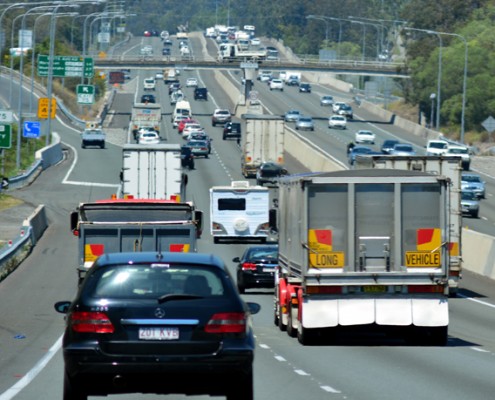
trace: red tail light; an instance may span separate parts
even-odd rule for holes
[[[242,265],[242,270],[256,270],[257,268],[257,264],[248,262],[244,262]]]
[[[245,313],[218,313],[213,315],[206,325],[205,328],[205,332],[210,333],[222,334],[225,333],[244,333],[246,330],[246,326],[247,322]]]
[[[97,312],[81,312],[75,311],[70,316],[70,324],[73,331],[81,333],[114,333],[114,327],[108,317],[105,313]]]

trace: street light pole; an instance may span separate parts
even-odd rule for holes
[[[430,30],[415,28],[406,27],[403,29],[410,31],[417,31],[429,34],[434,34],[438,37],[439,41],[439,52],[438,67],[437,88],[436,103],[437,101],[436,108],[436,130],[439,131],[440,125],[440,116],[441,96],[441,92],[442,58],[442,49],[443,45],[441,36],[440,32]]]
[[[350,22],[356,24],[360,24],[362,27],[363,28],[362,33],[362,60],[364,63],[365,59],[365,53],[366,43],[365,39],[366,35],[366,24],[363,22],[362,21],[350,20]]]

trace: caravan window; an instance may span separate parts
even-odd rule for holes
[[[218,199],[218,210],[220,211],[227,210],[231,210],[235,211],[240,210],[245,210],[246,208],[246,199],[242,198],[226,198],[222,199]]]

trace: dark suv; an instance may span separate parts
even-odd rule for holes
[[[225,140],[230,137],[239,138],[241,137],[241,124],[237,122],[229,122],[225,124],[223,132],[223,140]]]
[[[255,344],[251,315],[261,310],[259,304],[244,302],[235,287],[235,280],[221,259],[213,254],[166,252],[108,253],[98,258],[88,272],[74,300],[57,302],[55,306],[57,311],[65,314],[66,327],[63,342],[64,373],[63,398],[87,400],[88,396],[104,396],[117,393],[146,393],[226,396],[227,400],[253,400],[253,364]]]
[[[207,88],[200,88],[196,87],[194,90],[194,100],[203,100],[207,101],[208,99],[208,93]]]

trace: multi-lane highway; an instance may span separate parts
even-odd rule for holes
[[[396,337],[387,337],[358,333],[342,338],[339,342],[305,347],[274,326],[271,290],[248,290],[243,298],[261,303],[262,311],[254,317],[257,351],[254,367],[255,399],[291,400],[300,398],[361,400],[378,399],[415,399],[437,398],[485,400],[491,398],[495,392],[493,373],[495,367],[495,284],[468,274],[462,284],[461,297],[450,300],[450,318],[449,341],[447,347],[411,347]],[[159,71],[144,69],[132,71],[132,79],[117,91],[112,108],[109,142],[106,149],[80,149],[79,131],[59,122],[54,124],[68,150],[67,157],[62,163],[47,170],[29,187],[15,194],[34,204],[46,204],[50,226],[28,259],[6,280],[0,283],[0,400],[58,399],[62,397],[63,363],[60,350],[60,340],[63,330],[63,318],[52,309],[54,301],[72,298],[76,289],[76,238],[72,237],[69,228],[69,213],[80,202],[105,198],[116,192],[121,164],[121,144],[126,141],[130,109],[135,97],[142,95],[142,79]],[[213,150],[210,159],[197,159],[195,170],[189,172],[188,194],[205,213],[207,226],[209,205],[208,190],[211,186],[227,184],[232,180],[243,179],[240,170],[240,150],[235,140],[222,141],[220,127],[211,127],[211,112],[217,107],[235,109],[231,99],[218,84],[213,71],[182,70],[181,83],[188,77],[196,77],[209,91],[209,102],[192,100],[192,88],[183,89],[192,102],[193,113],[213,138]],[[356,108],[356,121],[350,123],[347,131],[328,130],[326,119],[330,110],[319,106],[319,95],[325,93],[349,101],[349,96],[315,84],[312,94],[300,93],[294,88],[272,94],[264,84],[256,82],[255,87],[263,104],[270,113],[281,114],[291,108],[297,108],[306,114],[318,117],[315,132],[301,133],[341,161],[346,162],[346,144],[353,138],[356,129],[372,129],[379,138],[378,143],[387,138],[395,137],[412,142],[419,151],[424,144],[420,138],[416,138]],[[163,109],[162,139],[170,143],[182,143],[182,139],[172,127],[169,115],[172,111],[166,86],[159,82],[155,93]],[[198,245],[201,252],[213,252],[223,258],[234,273],[235,264],[231,260],[242,253],[244,245],[215,245],[206,230]],[[469,222],[473,228],[487,231],[495,218],[491,196],[482,203],[482,220]],[[139,52],[142,39],[150,42],[155,47],[155,54],[162,54],[159,38],[136,38],[118,50],[121,54]],[[112,397],[116,399],[153,399],[159,397],[150,395],[123,395]],[[200,41],[191,40],[192,52],[203,51]],[[289,169],[295,173],[300,167],[297,162],[289,160]],[[241,74],[232,73],[228,76],[240,86]],[[184,399],[178,394],[160,398]],[[488,193],[494,193],[491,179],[487,178],[490,183]]]

